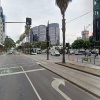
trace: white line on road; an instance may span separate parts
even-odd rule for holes
[[[22,65],[21,67],[23,70],[23,71],[25,74],[31,85],[37,96],[39,100],[42,100],[34,86],[26,73],[23,68]]]

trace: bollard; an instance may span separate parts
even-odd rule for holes
[[[83,62],[83,57],[82,59],[82,64]]]
[[[68,55],[68,61],[69,59],[69,53]]]
[[[69,55],[69,60],[71,60],[70,57],[72,55]]]
[[[77,63],[78,61],[78,55],[77,57]]]
[[[73,62],[74,60],[74,55],[73,57]]]
[[[90,63],[91,61],[91,55],[90,57]]]
[[[94,66],[95,64],[95,56],[94,58]]]

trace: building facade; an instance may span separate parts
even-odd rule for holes
[[[93,0],[93,33],[94,41],[98,41],[96,42],[100,41],[100,0]]]
[[[37,41],[35,42],[40,41],[45,41],[46,39],[46,26],[44,25],[40,25],[35,27],[34,27],[30,29],[30,43],[33,43],[33,41]],[[53,45],[60,45],[60,33],[59,24],[55,23],[51,23],[53,24],[49,24],[49,33],[50,43]]]
[[[45,41],[46,39],[46,26],[44,25],[40,25],[39,27],[38,25],[38,29],[39,31],[38,30],[39,41]]]
[[[85,30],[83,31],[82,32],[82,39],[86,41],[89,40],[89,31]]]
[[[38,27],[38,26],[31,28],[30,31],[30,43],[33,43],[34,41],[38,42],[39,39],[38,34],[38,30],[39,32]]]
[[[52,45],[60,45],[60,31],[59,24],[55,23],[51,23],[53,24],[49,24],[49,31],[50,41]]]
[[[5,16],[3,14],[3,10],[1,6],[0,9],[0,43],[3,44],[5,40],[5,22],[4,24],[5,20]]]

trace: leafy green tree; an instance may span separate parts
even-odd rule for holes
[[[91,47],[90,42],[91,41],[84,41],[84,49],[89,49]]]
[[[33,42],[33,44],[32,44],[34,48],[41,48],[42,50],[47,48],[47,41],[40,41],[38,42]],[[51,43],[50,42],[50,47],[52,47]]]
[[[79,49],[84,48],[85,41],[81,39],[77,40],[76,40],[73,42],[71,47],[74,49]]]
[[[10,38],[6,38],[4,42],[4,47],[7,52],[9,50],[13,47],[15,47],[15,42]]]
[[[25,33],[24,33],[20,35],[19,40],[18,40],[15,42],[19,44],[25,37],[26,36]]]
[[[65,63],[65,12],[68,6],[69,2],[73,1],[71,0],[56,0],[56,3],[58,7],[59,7],[63,18],[62,20],[62,24],[63,38],[63,57],[62,62]]]

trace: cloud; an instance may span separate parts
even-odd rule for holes
[[[32,18],[32,27],[43,24],[46,25],[49,19],[50,23],[59,23],[61,29],[62,27],[62,17],[60,11],[60,9],[55,4],[55,0],[3,0],[2,2],[2,6],[4,10],[4,14],[6,15],[6,21],[20,21],[25,22],[26,17],[28,17]],[[67,36],[66,37],[66,41],[72,42],[73,41],[77,38],[77,36],[81,36],[81,31],[85,28],[83,27],[86,26],[92,22],[93,18],[93,12],[91,12],[91,13],[83,17],[68,24],[66,23],[66,35],[69,35]],[[70,3],[66,12],[66,22],[73,19],[89,11],[93,10],[93,0],[73,0],[72,3]],[[7,35],[9,35],[15,40],[19,39],[18,38],[18,36],[24,32],[24,28],[25,24],[7,24]],[[80,31],[80,33],[76,34],[76,36],[71,36],[72,33],[76,33],[77,32]],[[61,30],[60,30],[61,36],[61,43],[62,41],[62,30]]]

